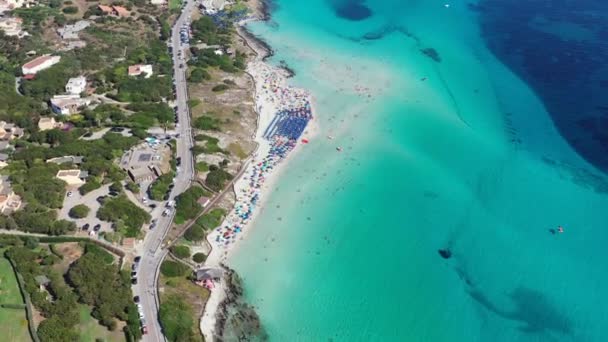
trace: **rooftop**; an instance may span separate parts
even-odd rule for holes
[[[24,64],[23,67],[28,68],[33,68],[42,64],[49,60],[50,60],[56,57],[56,56],[47,55],[43,55],[43,56],[38,57],[31,61]]]

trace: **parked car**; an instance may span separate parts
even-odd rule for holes
[[[136,262],[136,263],[140,261],[141,260],[141,256],[137,256],[134,258],[134,262]]]
[[[148,332],[147,328],[146,326],[142,326],[142,334],[146,335]]]
[[[101,224],[96,224],[93,229],[95,232],[99,231],[101,228]]]
[[[73,194],[73,192],[69,191],[67,193],[67,197],[71,197]]]
[[[140,297],[138,296],[134,296],[133,299],[135,303],[139,303],[140,301]]]
[[[118,196],[119,194],[118,192],[114,191],[110,191],[109,194],[111,196]]]
[[[148,206],[148,207],[153,209],[157,207],[157,205],[155,204],[151,204],[149,205]]]
[[[106,196],[100,196],[95,199],[100,203],[103,203],[104,199],[105,201]]]
[[[132,278],[131,281],[132,284],[135,285],[137,284],[137,278]]]
[[[82,226],[82,230],[86,231],[87,230],[88,230],[90,226],[87,222],[87,224],[85,224]]]
[[[137,275],[137,272],[136,271],[132,271],[131,274],[131,275],[134,279]]]

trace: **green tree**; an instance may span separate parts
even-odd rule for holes
[[[190,257],[191,255],[190,249],[188,246],[182,245],[175,245],[170,248],[170,251],[177,257],[181,259],[185,259]]]
[[[192,260],[197,263],[201,263],[205,261],[207,257],[204,253],[196,253],[192,256]]]
[[[73,218],[78,219],[87,217],[90,211],[89,207],[83,204],[79,204],[71,208],[69,212],[69,216]]]

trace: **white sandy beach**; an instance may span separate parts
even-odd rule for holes
[[[307,103],[312,107],[310,95],[305,91],[288,85],[287,80],[288,75],[285,70],[271,66],[258,59],[249,63],[247,71],[254,78],[256,87],[255,91],[256,111],[259,116],[258,127],[255,140],[259,146],[247,164],[247,169],[240,178],[234,184],[234,189],[236,196],[235,208],[228,215],[220,227],[208,235],[207,239],[212,248],[205,263],[205,267],[216,267],[225,262],[238,245],[239,241],[245,238],[259,212],[263,209],[268,193],[273,187],[285,165],[298,149],[303,148],[304,144],[298,143],[284,158],[268,157],[272,147],[271,142],[264,138],[264,132],[271,123],[279,110],[294,109],[301,107]],[[224,297],[224,284],[217,284],[216,288],[212,290],[200,323],[200,328],[206,339],[212,340],[217,308]],[[316,136],[315,119],[309,121],[301,139],[311,139]],[[231,227],[236,225],[240,226],[239,231],[228,239],[224,239],[226,232],[225,227]],[[252,205],[252,196],[257,196],[258,200]],[[243,209],[247,211],[247,219],[243,219]],[[260,169],[261,164],[268,165],[267,169]]]

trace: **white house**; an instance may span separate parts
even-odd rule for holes
[[[153,75],[153,66],[148,64],[146,65],[139,64],[137,65],[133,65],[128,67],[128,75],[131,76],[138,76],[142,74],[145,74],[145,78],[148,78]]]
[[[70,169],[68,170],[61,170],[56,174],[56,178],[62,180],[68,184],[68,186],[79,186],[84,185],[89,174],[85,171],[82,171],[78,169]]]
[[[70,115],[78,113],[82,108],[88,106],[91,102],[91,100],[87,98],[82,98],[78,95],[55,95],[50,101],[53,113],[64,115]]]
[[[83,76],[78,76],[80,77],[70,78],[65,87],[67,93],[75,95],[81,94],[86,88],[86,83],[87,85],[86,78]]]
[[[167,1],[165,0],[150,0],[150,3],[153,5],[163,5],[167,3]]]
[[[61,56],[44,55],[39,57],[38,57],[31,61],[26,63],[22,67],[22,71],[23,75],[31,75],[35,74],[40,71],[48,68],[55,64],[59,63]]]

